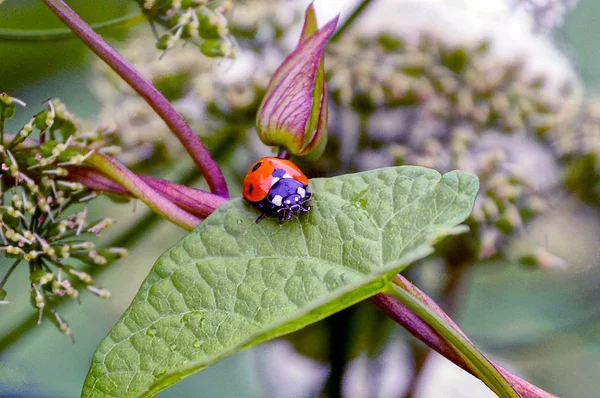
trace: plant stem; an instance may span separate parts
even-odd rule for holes
[[[289,159],[290,157],[290,155],[287,150],[283,148],[279,148],[278,152],[277,157],[283,159]]]
[[[164,180],[148,176],[134,174],[121,165],[115,160],[102,155],[98,155],[111,161],[113,165],[117,164],[133,176],[139,178],[151,188],[184,210],[201,218],[205,218],[213,212],[226,201],[223,197],[194,188]],[[87,187],[93,190],[107,192],[130,197],[138,197],[121,185],[119,180],[115,181],[105,174],[101,173],[94,163],[93,167],[75,166],[66,166],[69,173],[67,179],[84,184]],[[31,139],[26,139],[18,145],[21,147],[37,148],[38,143]],[[72,147],[83,155],[87,153],[88,149]],[[225,145],[221,145],[215,150],[222,153]],[[14,138],[15,134],[7,134],[8,142]],[[88,162],[92,162],[97,157],[91,157]]]
[[[148,176],[138,175],[141,179],[153,189],[184,210],[201,218],[206,218],[220,206],[226,201],[219,196],[197,189],[178,184],[168,181]],[[68,169],[69,174],[67,178],[72,181],[78,182],[93,190],[112,193],[125,196],[134,197],[129,191],[107,177],[103,174],[94,169],[86,167],[75,166]]]
[[[337,313],[328,318],[326,322],[329,331],[330,373],[325,385],[323,391],[328,398],[339,398],[343,396],[343,380],[347,362],[348,362],[348,354],[352,322],[357,308],[351,307]]]
[[[458,366],[477,377],[481,370],[476,371],[473,367],[482,365],[481,359],[473,359],[473,355],[483,357],[484,366],[486,362],[492,366],[497,375],[490,380],[494,385],[502,384],[503,389],[497,393],[502,397],[509,396],[519,396],[525,398],[550,398],[555,396],[537,387],[518,377],[501,367],[489,361],[478,352],[460,329],[431,299],[399,274],[394,280],[394,284],[390,290],[393,295],[381,294],[374,296],[371,300],[389,316],[420,340]],[[471,359],[464,355],[469,351]],[[496,379],[500,374],[502,380]]]
[[[182,143],[205,178],[212,192],[224,198],[229,198],[227,186],[223,175],[218,166],[200,139],[182,117],[175,110],[163,95],[148,81],[141,76],[138,71],[123,59],[120,54],[109,45],[101,36],[96,33],[62,0],[43,0],[46,5],[95,53],[138,93],[143,97],[146,101],[165,122],[170,129]]]
[[[463,334],[457,332],[441,317],[416,298],[405,289],[401,288],[402,284],[395,283],[390,290],[390,293],[416,314],[434,329],[454,347],[458,355],[462,358],[477,377],[481,380],[495,393],[501,397],[506,397],[519,398],[519,396],[510,385],[497,371],[493,366],[466,338]]]
[[[68,29],[27,30],[21,29],[0,29],[0,41],[34,42],[57,41],[72,39],[75,37],[72,31]],[[142,14],[130,15],[90,25],[93,30],[102,30],[114,27],[131,27],[139,24],[147,20],[146,16]]]
[[[430,350],[428,350],[417,342],[412,342],[410,346],[414,363],[414,372],[408,387],[404,398],[412,398],[416,397],[417,388],[419,385],[420,377],[419,377],[429,356]]]
[[[337,30],[331,37],[330,42],[335,42],[339,40],[360,15],[370,4],[373,0],[362,0],[360,4],[358,4],[351,14]]]
[[[11,266],[6,273],[3,278],[0,282],[0,290],[2,290],[5,284],[9,278],[12,273],[16,268],[21,261],[22,260],[16,260]]]
[[[470,265],[465,262],[457,262],[456,264],[447,257],[446,262],[445,272],[448,276],[445,283],[441,297],[441,304],[446,313],[453,317],[460,296],[459,293],[464,274]],[[415,362],[415,370],[411,384],[408,389],[407,398],[415,396],[415,389],[418,387],[424,365],[431,356],[432,351],[428,351],[423,354],[421,347],[413,347],[413,355]]]
[[[135,197],[141,200],[155,212],[183,228],[187,230],[192,230],[202,221],[192,214],[182,209],[149,186],[143,179],[116,161],[106,156],[97,153],[93,153],[86,159],[85,163],[95,168],[111,179],[119,184]]]

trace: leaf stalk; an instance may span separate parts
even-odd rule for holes
[[[454,322],[431,299],[402,276],[398,275],[393,281],[386,293],[379,294],[371,298],[372,302],[398,323],[420,340],[449,360],[469,373],[479,378],[500,397],[551,398],[555,396],[529,383],[489,360],[478,351],[472,343]]]

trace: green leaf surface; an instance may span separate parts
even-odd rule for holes
[[[312,211],[281,226],[272,218],[254,224],[257,211],[240,199],[232,200],[221,207],[194,231],[159,258],[130,306],[96,351],[82,393],[82,397],[127,397],[150,396],[183,378],[235,352],[299,329],[384,290],[393,276],[412,262],[431,254],[433,242],[445,235],[465,231],[458,225],[469,215],[478,187],[477,177],[457,170],[442,176],[435,171],[418,167],[404,166],[326,179],[313,179],[309,184],[314,196]]]

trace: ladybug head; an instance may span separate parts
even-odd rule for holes
[[[274,205],[274,209],[277,213],[280,221],[284,219],[290,219],[294,213],[307,212],[311,207],[305,204],[310,201],[311,193],[307,191],[306,186],[302,183],[291,178],[284,178],[277,181],[273,186],[269,192],[268,201]]]
[[[294,213],[300,212],[303,208],[302,204],[303,205],[307,199],[306,196],[306,191],[302,189],[302,194],[298,193],[290,195],[285,198],[282,203],[282,207]]]

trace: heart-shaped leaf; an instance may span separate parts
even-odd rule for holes
[[[83,397],[126,397],[151,396],[179,380],[235,352],[304,327],[383,290],[393,276],[409,264],[432,253],[432,244],[444,235],[465,231],[458,225],[469,215],[478,187],[477,177],[457,170],[441,176],[437,171],[407,166],[382,169],[327,179],[313,179],[309,184],[314,196],[312,211],[280,226],[273,218],[254,223],[257,211],[238,198],[222,206],[193,232],[159,258],[131,305],[97,349],[82,393]]]

